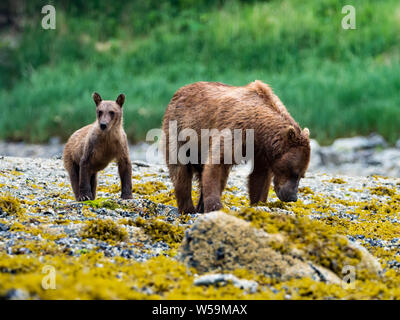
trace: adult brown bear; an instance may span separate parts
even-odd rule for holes
[[[307,169],[310,157],[309,132],[307,128],[302,130],[270,87],[260,81],[255,81],[245,86],[237,87],[215,82],[197,82],[180,88],[173,96],[166,110],[163,121],[163,128],[166,160],[175,189],[175,194],[178,204],[178,209],[182,213],[215,211],[222,208],[221,197],[232,165],[238,163],[236,158],[231,162],[223,161],[228,147],[231,154],[236,152],[233,139],[229,140],[231,147],[225,143],[226,136],[218,133],[239,130],[244,134],[246,130],[252,130],[254,151],[252,157],[253,169],[248,179],[249,194],[251,205],[267,199],[272,178],[275,191],[280,201],[297,201],[297,193],[299,181],[304,175]],[[195,133],[195,148],[187,150],[189,153],[196,149],[195,161],[180,161],[175,155],[191,140],[183,139],[181,133],[187,129]],[[200,197],[195,210],[191,195],[193,175],[198,177],[200,184]],[[202,140],[204,129],[216,130],[217,134],[208,137],[207,156],[203,158],[205,149]],[[246,142],[241,141],[241,152],[246,149]],[[220,150],[215,153],[213,149],[217,144]],[[172,133],[174,126],[177,133]],[[183,134],[187,137],[191,134]]]

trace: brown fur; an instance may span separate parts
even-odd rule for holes
[[[274,180],[274,188],[279,198],[284,201],[296,201],[299,179],[303,177],[308,166],[310,155],[309,132],[307,128],[302,131],[296,122],[290,115],[283,104],[273,92],[269,86],[258,80],[245,86],[236,87],[214,82],[199,82],[182,87],[175,94],[171,100],[164,115],[163,126],[166,141],[169,142],[169,121],[177,121],[178,132],[185,128],[194,128],[199,138],[201,129],[250,129],[254,129],[254,168],[248,179],[249,196],[251,204],[266,201],[272,179]],[[169,164],[169,144],[166,142],[166,159],[171,178],[174,184],[179,211],[184,213],[193,212],[207,212],[220,209],[222,206],[221,197],[232,165],[224,164],[222,157],[219,164]],[[201,194],[195,210],[191,197],[192,179],[195,174],[199,178]],[[245,139],[243,139],[243,150],[245,150]],[[178,147],[186,142],[178,142]]]
[[[132,171],[129,154],[127,138],[123,128],[123,114],[122,107],[125,97],[121,93],[116,101],[102,100],[99,94],[94,93],[93,98],[96,104],[97,121],[78,130],[69,138],[64,150],[64,167],[68,172],[75,197],[77,201],[93,200],[96,198],[97,176],[98,171],[103,170],[112,160],[116,159],[121,182],[121,197],[124,199],[132,199],[132,183],[131,179]],[[102,131],[101,126],[106,127]]]

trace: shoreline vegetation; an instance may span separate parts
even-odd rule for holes
[[[380,2],[369,0],[355,3],[357,18],[357,30],[345,30],[341,28],[342,8],[347,1],[213,1],[203,0],[194,2],[185,0],[171,2],[147,1],[75,1],[65,5],[62,1],[53,0],[57,15],[56,30],[41,29],[41,1],[24,2],[15,20],[17,25],[0,30],[0,102],[0,140],[46,143],[52,137],[58,137],[64,142],[77,128],[95,121],[95,108],[90,95],[95,91],[104,92],[104,97],[108,99],[120,93],[127,95],[124,113],[125,128],[131,144],[144,140],[146,132],[152,128],[159,128],[166,107],[174,92],[183,85],[198,81],[218,81],[233,85],[244,85],[257,79],[269,84],[301,126],[310,128],[311,136],[321,144],[330,144],[335,138],[379,132],[392,146],[399,137],[400,117],[400,47],[400,4],[395,0]]]

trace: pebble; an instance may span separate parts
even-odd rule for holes
[[[255,293],[258,288],[258,282],[251,280],[240,279],[235,276],[231,274],[208,274],[199,277],[194,280],[194,285],[200,286],[202,285],[206,286],[213,285],[217,285],[224,286],[230,282],[235,286],[246,291],[250,293]]]

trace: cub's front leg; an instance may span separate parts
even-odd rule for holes
[[[87,159],[83,159],[80,163],[79,176],[79,195],[77,200],[80,201],[84,201],[93,199],[93,195],[91,190],[90,177],[89,167],[89,163]]]
[[[133,198],[132,193],[132,168],[129,156],[118,160],[118,169],[121,182],[121,198],[124,199],[131,199]]]

